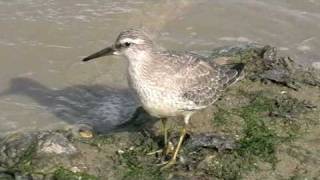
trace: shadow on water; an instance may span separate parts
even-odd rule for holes
[[[124,129],[124,124],[135,124],[137,119],[142,124],[141,118],[137,118],[141,113],[139,106],[132,93],[127,89],[116,89],[99,85],[93,85],[89,86],[85,85],[77,85],[58,90],[50,89],[42,84],[32,79],[26,78],[15,78],[11,80],[10,87],[5,91],[0,93],[0,96],[13,95],[23,95],[31,98],[44,107],[60,119],[72,125],[87,124],[93,127],[96,132],[103,133],[118,129],[117,131]],[[143,117],[150,120],[150,116],[143,113]],[[135,129],[133,128],[127,128],[126,131]]]

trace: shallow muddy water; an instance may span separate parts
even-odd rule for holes
[[[165,47],[179,50],[186,49],[198,51],[207,51],[216,47],[233,44],[253,42],[272,45],[278,47],[282,55],[289,55],[299,63],[309,65],[313,62],[320,61],[320,1],[314,0],[301,1],[297,0],[286,1],[270,0],[227,0],[176,1],[173,3],[169,1],[125,0],[118,1],[114,0],[76,1],[32,0],[0,0],[0,130],[0,135],[13,131],[56,128],[84,121],[89,121],[110,128],[129,117],[137,105],[127,90],[126,73],[126,61],[121,58],[113,57],[103,58],[98,61],[90,63],[80,63],[81,58],[112,43],[121,30],[134,26],[141,26],[149,28],[159,43]]]

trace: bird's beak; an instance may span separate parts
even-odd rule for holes
[[[85,62],[93,59],[101,57],[110,55],[114,55],[118,54],[118,51],[116,47],[114,46],[112,46],[105,48],[95,53],[88,56],[81,60]]]

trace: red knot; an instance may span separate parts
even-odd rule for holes
[[[141,30],[134,29],[130,29],[120,33],[120,34],[113,45],[91,55],[82,60],[87,61],[100,57],[108,55],[123,55],[129,61],[128,74],[129,85],[135,91],[138,98],[141,102],[144,109],[151,115],[161,119],[164,127],[164,137],[165,149],[168,145],[166,123],[168,117],[181,116],[184,118],[184,127],[182,128],[180,137],[171,159],[164,168],[169,167],[175,163],[180,148],[186,133],[187,127],[190,118],[194,113],[211,105],[218,99],[224,89],[239,79],[242,68],[238,69],[225,68],[199,55],[189,52],[177,53],[179,52],[160,50],[156,47],[148,34]]]

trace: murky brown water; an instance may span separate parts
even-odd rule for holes
[[[176,2],[164,1],[151,2],[146,0],[134,1],[129,0],[87,1],[83,0],[71,1],[37,0],[0,0],[0,135],[11,131],[54,128],[76,123],[80,121],[89,120],[96,123],[103,122],[104,126],[112,126],[120,120],[130,115],[136,105],[126,90],[116,90],[126,88],[126,62],[120,58],[110,57],[91,63],[84,64],[80,62],[81,58],[113,42],[119,31],[132,26],[144,26],[150,28],[155,33],[160,44],[166,47],[176,49],[186,49],[202,51],[225,45],[251,42],[255,42],[277,46],[282,54],[291,56],[300,63],[307,64],[320,60],[320,0],[293,0],[289,1],[281,0],[228,0],[174,1]]]

